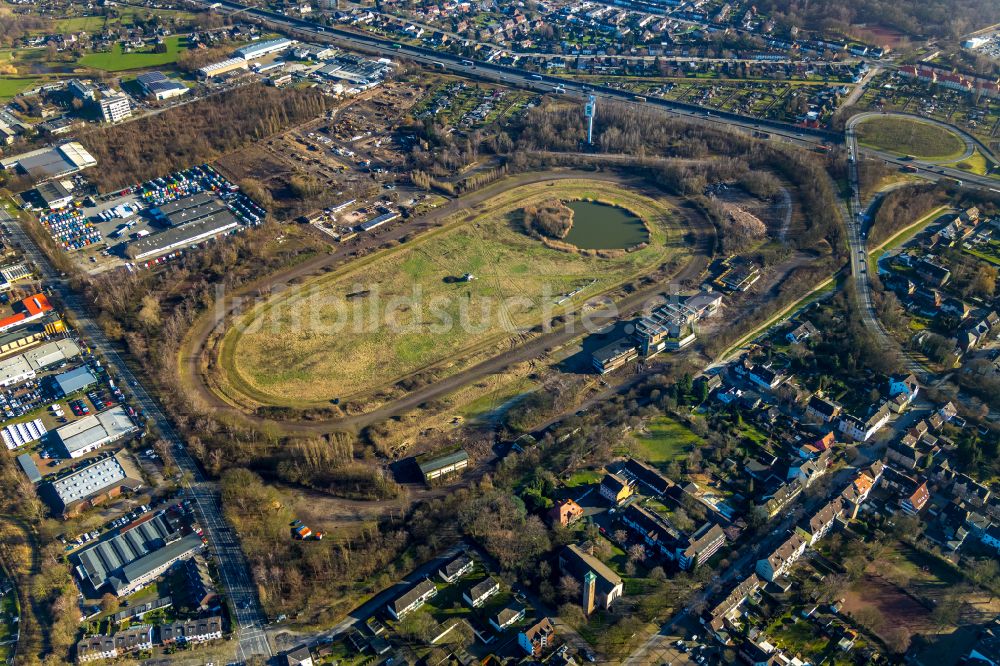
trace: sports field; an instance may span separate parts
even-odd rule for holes
[[[165,53],[156,53],[151,50],[127,53],[123,53],[120,43],[116,43],[111,51],[87,54],[79,59],[78,64],[82,66],[114,72],[151,67],[157,67],[176,62],[181,52],[186,49],[186,37],[176,35],[165,38],[164,42],[166,47]]]
[[[344,269],[309,281],[256,307],[232,325],[221,345],[222,390],[242,402],[303,407],[361,394],[429,367],[456,363],[457,358],[518,335],[546,318],[577,307],[582,301],[608,291],[630,279],[647,274],[681,252],[680,235],[673,230],[674,213],[667,203],[605,181],[576,179],[538,183],[515,188],[448,219],[443,226],[404,244],[353,262]],[[554,197],[569,199],[591,198],[628,208],[648,223],[652,240],[645,248],[604,258],[552,249],[522,232],[520,211],[525,205]]]
[[[940,160],[959,159],[965,151],[965,145],[960,136],[939,126],[917,120],[895,117],[877,117],[864,120],[857,125],[857,135],[860,143],[868,147],[923,159]]]

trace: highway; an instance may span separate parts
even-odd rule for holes
[[[831,130],[801,127],[778,121],[750,118],[733,113],[711,110],[692,104],[642,96],[616,89],[538,73],[519,68],[472,60],[426,48],[401,44],[384,37],[320,24],[314,21],[286,16],[272,11],[251,7],[229,0],[188,0],[191,4],[203,9],[215,6],[219,11],[237,12],[280,28],[293,36],[321,42],[325,42],[390,58],[405,57],[423,65],[475,79],[481,79],[541,92],[553,93],[558,87],[563,94],[585,99],[594,94],[598,100],[633,103],[667,112],[689,121],[751,133],[756,131],[769,133],[770,137],[805,148],[813,148],[822,144],[840,144],[844,142],[844,134]],[[900,168],[912,166],[917,169],[916,174],[933,182],[948,177],[962,181],[965,186],[984,188],[1000,193],[1000,181],[949,167],[907,159],[890,153],[864,148],[862,153],[877,157]],[[853,134],[854,126],[870,114],[860,114],[849,121],[847,135]],[[964,141],[968,141],[968,135],[958,130]],[[853,155],[858,156],[859,149],[855,142]]]
[[[828,130],[800,127],[780,122],[763,119],[750,119],[731,113],[705,109],[696,105],[653,98],[647,98],[616,89],[546,75],[515,67],[508,67],[480,61],[474,61],[447,53],[425,48],[406,45],[375,35],[322,25],[313,21],[286,16],[275,12],[246,6],[229,0],[187,0],[200,8],[215,6],[220,11],[237,12],[281,28],[292,36],[322,42],[330,42],[347,48],[375,53],[382,57],[397,58],[403,57],[430,67],[475,79],[483,79],[540,92],[553,92],[558,86],[567,94],[584,99],[593,93],[599,100],[632,102],[667,111],[696,122],[739,128],[748,132],[755,130],[765,131],[773,136],[808,148],[827,142],[841,142],[842,135]]]
[[[197,517],[217,562],[225,594],[230,601],[236,622],[233,628],[238,642],[236,652],[239,661],[244,661],[251,655],[258,654],[270,657],[272,652],[264,631],[266,619],[258,600],[256,587],[251,578],[248,565],[234,530],[224,519],[217,488],[204,477],[168,418],[108,340],[103,331],[88,314],[86,303],[55,270],[44,253],[24,229],[20,221],[3,213],[3,223],[10,238],[32,264],[53,295],[57,296],[65,311],[76,320],[79,334],[109,365],[113,375],[129,385],[123,388],[130,391],[146,417],[154,422],[162,437],[170,443],[174,459],[181,472],[185,491],[193,501]]]

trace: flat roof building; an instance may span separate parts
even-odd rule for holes
[[[130,100],[123,92],[101,99],[99,104],[103,120],[107,123],[116,123],[131,117],[132,111]]]
[[[218,197],[210,192],[201,192],[167,202],[151,209],[150,213],[159,223],[171,226],[179,226],[227,210],[225,203]]]
[[[426,482],[460,471],[468,467],[469,459],[468,454],[463,448],[453,452],[444,454],[428,454],[417,459],[417,463],[423,477]]]
[[[38,195],[50,210],[59,209],[66,207],[73,201],[73,195],[60,181],[44,182],[35,188]]]
[[[126,256],[135,261],[151,258],[210,239],[237,228],[240,221],[227,209],[216,213],[136,240],[128,244],[125,250]]]
[[[240,58],[244,60],[249,60],[262,57],[285,50],[297,42],[286,38],[277,38],[279,39],[268,40],[256,43],[252,43],[235,50],[233,53],[234,58]]]
[[[37,484],[41,481],[42,477],[30,454],[24,453],[17,456],[17,461],[22,470],[26,475],[31,483]]]
[[[121,533],[87,548],[72,556],[77,576],[98,591],[107,589],[119,596],[124,596],[142,588],[164,572],[175,562],[188,558],[202,549],[203,544],[200,536],[194,532],[182,537],[176,526],[171,523],[163,511]]]
[[[246,60],[242,58],[232,58],[223,61],[204,66],[197,71],[200,78],[208,79],[224,75],[239,70],[248,70],[248,66]]]
[[[159,101],[179,96],[187,93],[190,89],[180,83],[169,78],[161,72],[157,71],[153,71],[138,76],[136,80],[145,94],[147,96]]]
[[[77,391],[82,390],[96,383],[97,379],[87,366],[81,366],[81,367],[56,375],[54,379],[57,390],[63,396],[67,396]]]
[[[124,437],[138,429],[134,424],[120,405],[100,413],[90,415],[61,427],[55,431],[55,435],[66,451],[70,458],[77,458]]]
[[[16,169],[38,182],[60,177],[74,173],[97,164],[96,160],[79,142],[69,142],[57,147],[39,149],[0,160],[0,165],[5,169]]]
[[[142,483],[135,477],[139,475],[133,470],[131,478],[123,461],[124,454],[119,453],[88,464],[69,474],[50,482],[43,490],[43,494],[52,506],[55,513],[64,516],[73,515],[81,509],[118,495],[123,487],[135,490]]]
[[[34,370],[39,371],[79,356],[81,352],[80,348],[73,340],[63,339],[51,341],[25,352],[22,355],[30,367]]]
[[[36,373],[22,355],[18,355],[0,361],[0,387],[7,387],[16,385],[35,377]]]

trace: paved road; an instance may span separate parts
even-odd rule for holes
[[[215,5],[223,12],[239,12],[248,17],[279,27],[294,36],[318,42],[326,42],[391,58],[404,57],[424,65],[474,78],[484,79],[541,92],[552,92],[558,87],[566,94],[584,99],[592,94],[605,101],[628,101],[668,111],[697,122],[741,128],[746,131],[761,128],[778,138],[803,146],[814,146],[825,141],[840,141],[840,136],[835,132],[794,126],[790,124],[763,119],[748,119],[732,113],[704,109],[696,105],[656,98],[647,98],[622,90],[540,74],[514,67],[508,67],[480,61],[474,61],[444,52],[401,44],[387,38],[368,33],[355,32],[339,27],[328,27],[311,20],[294,18],[227,0],[188,0],[194,5],[204,8]]]
[[[864,223],[871,215],[877,202],[877,197],[867,210],[863,207],[860,197],[860,185],[858,172],[856,124],[853,120],[847,124],[846,139],[850,157],[849,166],[849,179],[852,192],[849,205],[839,204],[839,209],[845,224],[850,252],[850,262],[851,276],[860,304],[863,323],[876,338],[880,346],[885,349],[894,349],[899,347],[895,340],[889,335],[877,315],[872,296],[871,279],[868,270],[868,255]],[[922,379],[929,371],[904,350],[900,349],[902,360],[907,371]]]
[[[223,585],[236,617],[237,657],[242,661],[254,654],[273,655],[264,630],[266,619],[257,597],[256,587],[251,578],[247,563],[234,530],[224,519],[216,486],[205,479],[174,427],[88,313],[86,303],[53,268],[46,256],[22,227],[19,221],[2,212],[3,222],[11,238],[35,267],[47,286],[60,300],[65,310],[76,319],[80,335],[108,362],[119,380],[127,383],[137,403],[148,418],[153,420],[163,437],[170,442],[175,460],[185,479],[186,491],[193,500],[198,518],[218,563]]]

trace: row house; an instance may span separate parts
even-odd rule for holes
[[[840,418],[837,425],[840,432],[855,441],[866,442],[888,423],[890,416],[890,410],[884,402],[866,418],[862,419],[845,413]]]
[[[708,610],[701,618],[701,623],[710,629],[717,635],[725,628],[726,624],[732,622],[738,614],[739,609],[748,598],[756,593],[764,584],[762,580],[756,573],[752,574],[743,580],[721,601],[715,606]]]
[[[821,508],[807,520],[800,524],[798,529],[805,534],[808,540],[808,545],[812,546],[820,540],[825,537],[835,523],[843,514],[843,504],[840,498],[838,497],[829,502]]]
[[[815,421],[825,423],[830,423],[839,417],[843,409],[841,405],[818,394],[814,394],[810,398],[805,410],[806,418],[811,421]]]
[[[793,533],[767,557],[757,561],[756,572],[762,579],[772,582],[787,573],[804,552],[809,542],[805,537],[797,533]]]
[[[899,74],[907,78],[912,78],[922,81],[939,85],[946,88],[970,94],[978,93],[992,99],[1000,99],[1000,81],[964,75],[925,65],[905,65],[897,70]]]

